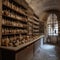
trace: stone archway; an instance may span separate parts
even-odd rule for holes
[[[46,17],[45,21],[45,25],[47,21],[47,17],[50,15],[49,14],[53,13],[57,15],[58,27],[58,34],[56,44],[57,42],[60,43],[60,11],[56,10],[51,9],[53,10],[48,10],[44,11],[48,14],[47,16],[44,17]],[[46,28],[46,24],[45,27],[45,43],[47,40],[47,36],[48,38],[46,31],[47,33]]]
[[[54,13],[50,13],[47,20],[47,42],[56,43],[57,42],[58,30],[58,26],[57,15]]]

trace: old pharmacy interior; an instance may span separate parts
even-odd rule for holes
[[[60,0],[0,0],[0,60],[60,60]]]

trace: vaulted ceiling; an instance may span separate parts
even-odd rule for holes
[[[44,11],[49,10],[60,10],[60,0],[26,0],[27,2],[31,7],[34,11],[41,19],[46,17],[48,14]]]

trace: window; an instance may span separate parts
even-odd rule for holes
[[[57,37],[58,33],[58,23],[56,14],[50,14],[48,17],[47,23],[47,27],[48,35],[54,35],[55,36],[56,35]]]

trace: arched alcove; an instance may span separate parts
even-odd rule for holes
[[[49,15],[47,21],[47,32],[49,36],[58,36],[58,24],[57,15],[53,13],[52,13],[50,14]]]
[[[46,30],[48,31],[46,32],[47,36],[47,41],[52,43],[56,43],[57,42],[58,32],[58,18],[56,14],[54,13],[50,13],[47,18],[46,28],[47,26]]]

